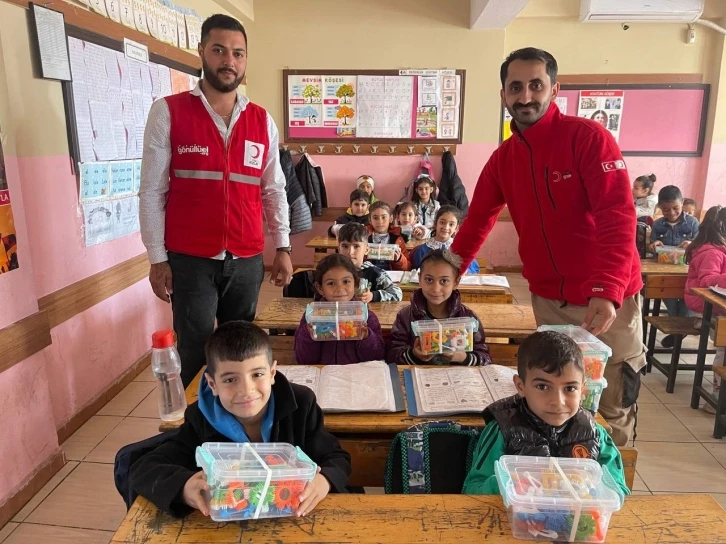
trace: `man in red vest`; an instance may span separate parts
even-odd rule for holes
[[[629,177],[619,147],[608,130],[596,122],[561,114],[554,100],[558,94],[557,63],[552,55],[540,49],[526,48],[512,53],[501,66],[501,100],[512,116],[512,136],[493,153],[479,177],[468,214],[450,249],[463,258],[462,271],[469,265],[493,227],[501,210],[506,203],[519,237],[519,251],[523,264],[523,275],[529,282],[534,313],[538,324],[563,324],[582,325],[611,347],[613,353],[605,368],[606,388],[601,399],[599,411],[612,427],[612,437],[617,445],[623,446],[635,438],[637,409],[636,404],[640,386],[639,371],[645,364],[639,292],[642,286],[639,257],[635,245],[636,218]],[[556,411],[568,392],[550,391],[551,409]]]
[[[182,380],[186,387],[205,364],[204,345],[217,319],[218,324],[233,320],[253,321],[264,270],[262,254],[264,249],[263,218],[277,250],[270,279],[278,287],[288,284],[292,275],[289,219],[284,176],[279,163],[279,134],[272,117],[261,107],[252,103],[237,90],[244,77],[247,63],[247,38],[244,28],[235,18],[217,14],[204,21],[198,52],[203,65],[203,78],[194,90],[177,94],[155,102],[149,112],[144,141],[140,197],[141,234],[151,262],[150,281],[155,295],[172,305],[174,323],[182,365]]]

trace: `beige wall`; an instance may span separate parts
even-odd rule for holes
[[[704,73],[706,82],[718,84],[723,40],[715,31],[698,27],[696,44],[684,44],[685,25],[638,24],[623,32],[619,24],[579,24],[576,18],[579,4],[578,0],[534,0],[505,31],[477,31],[468,29],[469,0],[403,0],[395,1],[321,0],[305,3],[294,0],[267,0],[256,4],[254,28],[250,30],[250,58],[248,72],[248,92],[251,99],[267,108],[281,127],[283,122],[282,89],[282,70],[287,67],[304,69],[367,68],[461,68],[467,70],[464,138],[466,142],[496,142],[498,138],[499,112],[499,65],[506,54],[519,47],[536,46],[547,49],[557,57],[561,74],[656,73]]]
[[[301,69],[328,68],[368,68],[449,68],[466,69],[466,83],[464,137],[469,141],[496,141],[500,112],[491,105],[498,92],[497,74],[503,53],[504,31],[472,31],[468,30],[469,0],[368,0],[317,0],[313,2],[301,2],[294,0],[266,0],[256,3],[254,28],[250,33],[250,52],[247,90],[251,99],[267,108],[281,127],[283,122],[282,109],[282,70],[287,67]]]

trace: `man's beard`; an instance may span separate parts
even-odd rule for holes
[[[527,126],[531,126],[542,118],[549,108],[551,101],[550,99],[544,103],[531,102],[525,105],[516,102],[512,107],[507,106],[507,109],[510,114],[519,125]],[[525,106],[532,107],[533,113],[530,115],[522,115],[518,110]]]
[[[224,83],[219,77],[217,72],[224,70],[226,69],[223,68],[215,72],[211,70],[204,59],[202,59],[203,69],[203,76],[206,82],[217,91],[224,93],[235,91],[244,78],[244,73],[240,74],[230,83]],[[233,68],[228,70],[234,72]]]

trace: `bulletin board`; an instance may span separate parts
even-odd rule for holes
[[[67,27],[69,53],[72,81],[63,83],[63,89],[70,154],[78,177],[79,212],[83,217],[83,236],[88,247],[134,233],[139,231],[138,202],[141,174],[141,160],[146,119],[154,101],[169,95],[190,90],[195,86],[199,75],[198,70],[153,54],[148,65],[125,57],[122,43],[102,37],[84,30]]]
[[[704,146],[710,91],[710,84],[623,84],[573,85],[563,84],[558,96],[560,109],[568,115],[577,116],[581,91],[610,90],[622,92],[622,112],[620,119],[618,143],[624,156],[667,156],[698,157],[702,156]],[[503,107],[500,142],[507,131],[504,126],[506,115]]]
[[[284,139],[288,143],[316,142],[321,143],[425,143],[456,144],[462,141],[464,112],[465,70],[283,70]]]

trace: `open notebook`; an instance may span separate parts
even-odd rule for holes
[[[434,417],[468,413],[478,413],[495,401],[514,395],[516,391],[513,380],[516,369],[497,365],[489,365],[477,367],[415,368],[404,370],[408,409],[410,415],[422,417]]]
[[[373,361],[364,363],[345,365],[332,365],[319,368],[313,366],[295,365],[278,365],[277,370],[285,375],[289,382],[307,386],[315,392],[318,403],[324,412],[396,412],[406,410],[397,367],[381,361]]]
[[[464,275],[460,277],[460,286],[495,286],[509,288],[510,286],[507,277],[498,275],[478,274],[474,274],[470,275]],[[406,284],[419,284],[419,270],[411,270],[413,271],[402,272],[400,282]]]
[[[712,286],[711,285],[710,290],[723,297],[726,297],[726,288],[716,287],[718,286]]]

